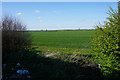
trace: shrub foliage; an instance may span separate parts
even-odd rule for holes
[[[107,14],[110,16],[106,18],[108,19],[104,22],[104,25],[99,25],[95,26],[97,27],[96,31],[96,35],[93,41],[94,47],[93,45],[93,50],[96,55],[95,58],[96,63],[102,65],[100,66],[102,71],[105,75],[110,77],[115,78],[119,76],[120,68],[120,33],[119,12],[115,10],[113,10],[110,6],[110,11],[109,9]]]
[[[30,40],[29,35],[26,31],[25,33],[26,29],[26,25],[23,25],[21,21],[20,23],[20,20],[14,17],[10,16],[4,16],[2,20],[2,51],[3,55],[6,54],[13,52],[20,51],[18,50],[24,49],[30,45]]]

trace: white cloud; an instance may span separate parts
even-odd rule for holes
[[[22,13],[20,12],[18,13],[16,14],[18,15],[22,15]]]
[[[57,13],[56,9],[55,11],[54,9],[53,13]]]
[[[40,20],[41,18],[41,16],[36,17]]]
[[[35,13],[39,13],[40,11],[39,10],[35,10]]]

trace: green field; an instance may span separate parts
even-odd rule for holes
[[[43,51],[41,52],[46,52],[51,53],[49,52],[60,53],[77,53],[81,52],[84,53],[88,53],[89,49],[90,49],[92,37],[94,36],[94,32],[96,31],[93,30],[78,30],[74,31],[32,31],[30,32],[32,37],[33,42],[32,43],[33,46],[37,46],[37,49]]]

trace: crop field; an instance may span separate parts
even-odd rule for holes
[[[87,54],[91,46],[91,41],[95,31],[93,30],[77,30],[75,31],[32,31],[30,32],[32,37],[33,42],[32,43],[33,46],[38,48],[37,49],[37,50],[41,50],[43,52],[52,53],[50,52],[55,53],[81,53],[79,52],[85,53]]]

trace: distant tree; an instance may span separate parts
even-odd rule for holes
[[[10,16],[4,16],[2,20],[2,51],[3,55],[13,52],[15,52],[26,48],[30,46],[31,41],[29,37],[30,36],[26,31],[25,33],[26,29],[26,25],[25,25],[18,19],[14,17]]]
[[[114,10],[111,7],[107,14],[109,14],[109,18],[108,16],[107,21],[104,22],[106,23],[102,26],[97,26],[96,35],[93,41],[93,50],[96,55],[95,58],[96,63],[101,65],[100,66],[100,67],[102,71],[105,75],[106,76],[111,78],[111,80],[113,79],[116,80],[119,78],[120,79],[119,77],[120,73],[120,9],[119,5],[120,3],[118,3],[118,11]]]

